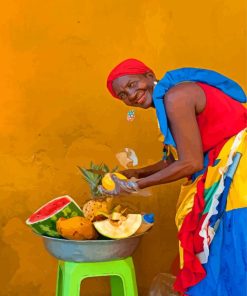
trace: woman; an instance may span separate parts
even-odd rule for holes
[[[182,186],[177,206],[176,221],[178,229],[180,260],[180,270],[173,287],[183,295],[230,296],[236,295],[241,296],[247,295],[247,188],[244,183],[247,175],[247,111],[242,103],[246,102],[246,97],[242,89],[237,83],[214,71],[190,68],[184,68],[168,72],[162,80],[158,81],[153,71],[140,61],[133,59],[128,59],[116,66],[111,72],[107,81],[107,87],[111,94],[127,105],[146,109],[151,107],[155,107],[161,130],[164,136],[164,158],[155,164],[144,168],[127,170],[123,172],[128,178],[135,177],[139,179],[135,182],[129,181],[122,181],[113,176],[117,188],[113,191],[106,191],[101,187],[106,194],[118,194],[122,191],[135,192],[139,189],[175,181],[188,176],[188,181]]]

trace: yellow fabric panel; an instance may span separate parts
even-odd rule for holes
[[[200,176],[193,182],[189,182],[191,181],[184,183],[181,187],[181,189],[179,197],[177,204],[177,209],[176,213],[175,220],[178,230],[180,230],[182,224],[185,217],[191,210],[193,206],[194,201],[194,197],[196,193],[197,189],[196,183],[197,185],[198,179],[198,178],[202,177]]]
[[[168,153],[169,156],[170,152],[173,156],[175,160],[178,160],[178,156],[176,148],[171,145],[168,145],[168,150],[169,148]]]
[[[205,185],[205,189],[206,189],[210,188],[213,184],[219,181],[221,177],[221,175],[219,172],[220,167],[224,167],[226,164],[229,153],[232,145],[235,138],[235,136],[231,138],[230,138],[221,150],[217,158],[221,160],[216,164],[218,165],[208,167],[207,177],[206,178]]]
[[[182,269],[184,264],[183,247],[182,249],[181,244],[179,240],[179,257],[180,261],[179,259],[180,265],[180,269]]]
[[[242,155],[237,169],[234,176],[228,196],[226,208],[226,212],[238,208],[247,207],[247,188],[246,184],[247,176],[247,129],[242,140],[242,142],[238,149],[238,150]]]

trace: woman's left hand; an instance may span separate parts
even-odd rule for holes
[[[116,196],[117,195],[121,195],[133,193],[137,193],[139,189],[138,185],[136,182],[128,180],[121,180],[118,178],[113,174],[111,177],[115,184],[115,186],[114,190],[107,190],[101,185],[98,186],[99,191],[103,194],[106,195],[112,195]]]

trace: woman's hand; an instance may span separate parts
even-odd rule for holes
[[[137,169],[128,169],[126,170],[121,171],[118,173],[120,173],[129,179],[131,179],[133,177],[137,179],[139,178],[139,170]]]
[[[111,177],[115,184],[115,189],[111,191],[109,190],[107,190],[101,185],[98,186],[98,190],[104,195],[122,195],[127,194],[134,193],[138,192],[139,188],[136,182],[128,180],[121,180],[117,178],[113,173],[111,176]]]

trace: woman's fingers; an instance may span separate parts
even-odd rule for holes
[[[130,193],[139,191],[138,190],[138,186],[136,182],[131,181],[121,180],[114,175],[111,175],[112,179],[116,185],[117,186],[118,186],[124,191]]]

